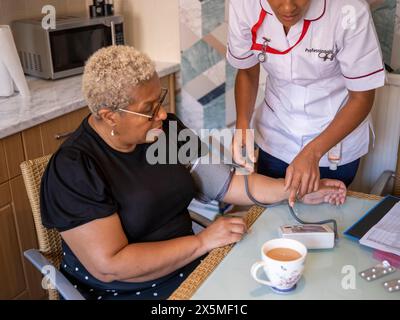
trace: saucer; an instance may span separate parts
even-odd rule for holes
[[[275,287],[271,287],[271,288],[275,293],[282,294],[288,294],[295,290],[297,288],[297,284],[294,285],[294,286],[288,289],[279,289]]]

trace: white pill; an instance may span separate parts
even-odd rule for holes
[[[383,284],[385,285],[383,286],[386,286],[387,288],[388,284],[387,282]]]
[[[375,273],[372,277],[374,280],[376,277]]]
[[[361,276],[364,277],[365,275],[364,271],[362,274],[361,272]]]

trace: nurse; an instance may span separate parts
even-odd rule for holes
[[[368,152],[371,121],[369,117],[375,95],[375,89],[384,85],[385,73],[381,52],[368,5],[364,0],[230,0],[230,10],[227,61],[238,70],[235,87],[237,118],[236,129],[255,128],[255,140],[260,149],[258,172],[276,178],[285,178],[286,188],[290,189],[290,203],[294,202],[295,198],[317,189],[320,177],[340,179],[348,186],[353,180],[359,166],[360,158]],[[267,72],[265,98],[257,113],[253,115],[259,83],[260,65]],[[245,135],[236,134],[233,146],[234,160],[246,166],[240,150],[245,144]],[[341,158],[336,171],[330,170],[327,152],[338,144],[341,148]],[[247,151],[250,156],[253,146],[246,145]]]

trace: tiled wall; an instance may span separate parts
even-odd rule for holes
[[[194,128],[221,128],[232,123],[235,119],[229,119],[226,108],[228,97],[232,93],[234,72],[225,61],[227,26],[227,18],[225,0],[180,0],[180,31],[182,55],[181,60],[181,93],[178,99],[178,112],[187,124]]]
[[[178,97],[178,115],[184,120],[187,125],[196,129],[205,128],[221,128],[233,125],[236,119],[234,92],[234,86],[236,70],[227,63],[225,58],[228,29],[228,8],[229,0],[179,0],[181,51],[181,93]],[[262,70],[260,78],[260,87],[256,107],[262,100],[266,76]]]
[[[87,13],[86,4],[86,0],[0,0],[0,24],[10,24],[14,20],[42,16],[41,10],[44,5],[53,5],[56,9],[57,14],[65,15],[68,14],[80,14],[82,15]]]
[[[377,31],[378,36],[380,40],[383,54],[384,62],[393,69],[396,73],[400,74],[400,0],[369,0],[372,5],[372,12]]]

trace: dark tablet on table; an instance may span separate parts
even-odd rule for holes
[[[345,235],[356,240],[360,240],[373,226],[377,224],[396,203],[400,201],[400,198],[392,196],[387,196],[383,199],[366,213],[361,219],[344,232],[344,236]]]

